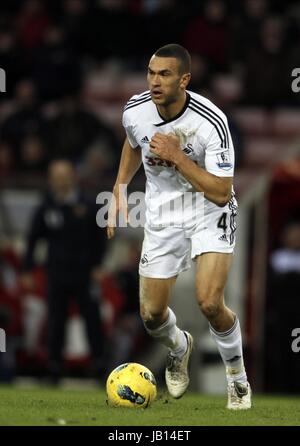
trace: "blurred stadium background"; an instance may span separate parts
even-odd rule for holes
[[[193,63],[191,89],[211,99],[227,114],[234,141],[237,158],[235,188],[240,205],[237,249],[226,296],[229,305],[238,312],[243,327],[246,365],[255,391],[265,392],[300,393],[300,354],[292,351],[292,330],[300,325],[300,95],[292,91],[292,70],[300,65],[300,6],[298,1],[232,0],[187,1],[169,0],[2,0],[0,6],[0,67],[6,71],[6,93],[0,93],[0,324],[7,332],[7,353],[0,353],[0,377],[3,382],[20,382],[26,378],[42,378],[47,375],[47,316],[45,250],[42,243],[36,254],[37,264],[33,272],[34,286],[28,289],[22,280],[22,262],[32,215],[47,186],[46,176],[49,163],[59,157],[71,160],[76,168],[82,189],[96,202],[97,193],[112,190],[124,135],[121,120],[123,106],[132,95],[146,89],[146,67],[149,58],[156,49],[167,43],[178,42],[191,52]],[[107,368],[122,360],[140,361],[160,376],[164,366],[165,352],[147,340],[137,321],[137,275],[138,255],[142,239],[142,229],[123,228],[117,231],[117,237],[106,246],[102,274],[95,288],[104,329],[99,341],[105,344]],[[192,331],[197,341],[192,364],[192,390],[208,393],[225,392],[225,380],[223,366],[194,300],[193,271],[188,271],[179,278],[174,295],[174,306],[181,326]],[[65,349],[65,376],[88,378],[90,357],[82,320],[76,305],[71,304]],[[141,170],[130,187],[131,191],[144,189],[144,176]]]

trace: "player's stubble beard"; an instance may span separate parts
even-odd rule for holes
[[[175,91],[166,95],[163,92],[163,98],[157,99],[156,99],[152,97],[152,101],[154,102],[160,112],[160,108],[163,110],[165,110],[170,106],[177,103],[180,97],[180,91],[179,86]]]

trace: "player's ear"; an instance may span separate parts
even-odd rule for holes
[[[181,85],[179,85],[183,88],[186,88],[190,81],[191,77],[191,73],[186,73],[182,75],[181,80]]]

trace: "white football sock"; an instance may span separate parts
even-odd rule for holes
[[[146,329],[149,335],[157,339],[157,341],[161,343],[170,349],[172,355],[181,357],[185,352],[187,348],[187,341],[183,331],[179,329],[176,325],[176,317],[173,311],[169,307],[168,309],[169,311],[167,320],[159,327],[155,329],[150,329],[145,326]]]
[[[247,380],[247,376],[245,370],[243,358],[242,345],[242,339],[239,321],[237,317],[236,317],[233,325],[228,331],[224,332],[218,332],[209,324],[210,333],[217,344],[217,346],[223,361],[226,368],[226,376],[229,383],[236,381],[244,384]]]

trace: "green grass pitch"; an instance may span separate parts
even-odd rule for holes
[[[60,425],[73,426],[245,426],[284,426],[293,425],[300,426],[300,398],[257,395],[253,397],[253,409],[246,411],[232,412],[225,409],[226,401],[225,396],[210,396],[192,393],[187,393],[181,400],[174,400],[165,393],[161,393],[153,405],[146,409],[124,409],[107,407],[104,389],[93,389],[71,390],[67,389],[39,387],[33,388],[20,388],[4,386],[0,388],[0,426],[56,426]]]

